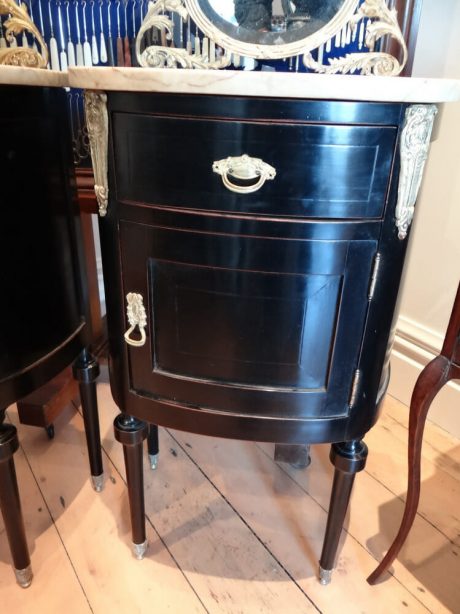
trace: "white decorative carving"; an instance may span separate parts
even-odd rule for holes
[[[136,347],[140,347],[144,345],[146,340],[145,328],[147,325],[147,317],[143,302],[143,298],[141,294],[135,293],[128,293],[126,297],[127,301],[127,315],[130,327],[124,334],[125,341],[130,345]],[[141,335],[141,339],[132,339],[131,335],[137,326]]]
[[[324,26],[309,36],[297,41],[276,45],[256,44],[240,41],[223,32],[213,24],[200,7],[200,0],[158,0],[149,3],[149,9],[139,31],[136,41],[136,54],[140,66],[176,68],[199,68],[218,69],[227,67],[231,62],[233,54],[254,58],[273,59],[301,56],[306,67],[316,72],[329,74],[358,72],[383,76],[392,76],[400,74],[407,62],[407,48],[397,20],[397,12],[393,9],[389,9],[385,0],[367,0],[359,7],[359,0],[345,0],[335,16]],[[145,33],[153,27],[164,33],[166,40],[172,40],[174,24],[164,11],[177,12],[184,21],[190,17],[207,38],[225,50],[224,54],[211,62],[206,55],[193,53],[188,49],[165,46],[149,46],[141,54],[140,47]],[[322,64],[314,59],[311,52],[331,40],[348,25],[354,30],[365,23],[365,43],[370,52],[352,53],[340,58],[331,58],[328,64]],[[389,53],[374,50],[377,42],[384,36],[388,36],[396,40],[402,48],[402,58],[401,62]]]
[[[224,68],[229,65],[231,58],[230,54],[226,54],[212,62],[205,55],[190,54],[187,49],[152,45],[148,47],[141,53],[140,48],[142,39],[145,33],[152,28],[165,32],[166,40],[172,40],[174,24],[171,19],[162,13],[169,11],[178,13],[184,21],[189,16],[183,0],[158,0],[154,2],[150,2],[148,11],[142,23],[136,38],[136,54],[139,65],[144,67],[169,68],[206,68],[215,69]]]
[[[140,65],[145,67],[164,68],[192,68],[215,69],[224,68],[230,64],[231,55],[224,55],[214,62],[210,62],[206,56],[200,55],[190,55],[186,49],[154,46],[150,46],[144,50],[141,56],[137,56]]]
[[[274,179],[277,170],[260,159],[251,157],[244,153],[242,156],[234,157],[229,157],[213,163],[213,172],[222,176],[222,181],[226,188],[234,192],[244,194],[255,192],[262,187],[265,181]],[[232,176],[240,180],[258,180],[254,184],[243,186],[232,183],[228,176]]]
[[[95,184],[94,188],[99,208],[99,213],[101,217],[105,216],[107,212],[108,200],[108,165],[107,161],[108,151],[108,127],[107,102],[107,97],[105,93],[87,90],[84,95],[85,97],[85,113],[93,167]]]
[[[315,61],[310,53],[304,55],[304,62],[307,67],[317,72],[326,74],[347,73],[358,71],[365,75],[372,74],[379,76],[396,76],[402,71],[407,61],[407,47],[398,23],[396,10],[387,8],[385,0],[365,0],[349,22],[353,31],[358,27],[360,22],[364,19],[368,20],[366,28],[365,43],[370,51],[366,53],[352,53],[340,58],[332,58],[326,66]],[[376,43],[383,37],[387,35],[395,39],[400,45],[403,52],[403,57],[401,63],[395,57],[388,53],[374,51]]]
[[[428,154],[433,123],[437,110],[436,105],[412,105],[406,110],[405,119],[401,137],[400,152],[401,163],[398,193],[398,200],[395,213],[397,227],[399,231],[398,235],[400,239],[405,239],[414,214],[415,205],[422,179],[424,167]]]

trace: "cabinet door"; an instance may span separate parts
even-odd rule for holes
[[[186,231],[163,228],[122,221],[120,225],[124,294],[134,292],[142,294],[147,312],[147,343],[142,347],[129,348],[130,386],[137,394],[172,400],[198,407],[248,415],[295,417],[329,417],[347,415],[351,381],[357,364],[367,308],[367,295],[371,265],[376,249],[376,241],[340,240],[292,240]]]

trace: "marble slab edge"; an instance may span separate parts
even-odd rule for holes
[[[67,72],[63,72],[44,69],[20,67],[14,66],[2,65],[0,68],[0,85],[14,85],[35,86],[58,87],[69,87],[69,76]]]
[[[278,73],[269,71],[253,72],[224,70],[218,71],[174,69],[99,67],[95,68],[76,67],[68,69],[70,86],[85,89],[193,94],[233,95],[298,98],[420,103],[438,103],[454,101],[460,101],[460,80],[388,77]]]

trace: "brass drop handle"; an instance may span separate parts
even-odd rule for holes
[[[258,190],[264,185],[265,181],[274,179],[276,175],[276,169],[259,158],[254,158],[244,153],[242,156],[234,157],[230,157],[217,161],[213,162],[213,172],[222,176],[222,181],[225,187],[231,191],[236,193],[245,194],[252,193]],[[243,181],[258,180],[250,185],[237,185],[230,180],[230,176]]]
[[[129,293],[126,295],[127,305],[127,315],[130,327],[125,333],[124,336],[126,343],[134,347],[140,347],[144,345],[146,341],[146,336],[145,329],[147,325],[147,318],[142,295],[137,293]],[[141,337],[140,339],[134,339],[130,336],[137,327],[138,327]]]

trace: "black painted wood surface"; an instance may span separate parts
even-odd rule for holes
[[[235,406],[247,415],[295,417],[328,417],[348,414],[349,385],[357,362],[367,303],[368,282],[377,241],[288,241],[251,237],[178,232],[122,222],[120,229],[125,290],[141,293],[149,302],[153,324],[148,345],[131,352],[130,386],[133,390],[167,397],[173,393],[176,400],[202,407],[234,411]]]
[[[301,216],[324,218],[343,218],[382,217],[397,129],[388,127],[276,122],[195,119],[114,113],[112,117],[117,183],[117,199],[195,209],[288,217]],[[212,171],[213,162],[243,153],[262,159],[276,169],[276,179],[268,182],[258,191],[243,197],[228,190],[222,183],[221,177]]]
[[[0,405],[5,406],[24,396],[50,379],[67,366],[90,341],[79,216],[70,143],[66,95],[62,89],[2,86],[0,90],[0,203],[0,292]]]
[[[379,402],[388,379],[387,352],[406,244],[398,239],[394,221],[399,165],[397,146],[405,104],[388,104],[109,93],[110,130],[109,213],[100,223],[108,310],[112,393],[121,410],[151,423],[218,436],[289,443],[333,442],[361,438],[377,419]],[[213,160],[245,153],[279,166],[277,177],[252,196],[229,193],[211,169]],[[143,348],[128,348],[122,336],[127,327],[125,297],[128,292],[142,293],[148,314],[147,343]],[[373,300],[368,297],[376,253],[381,264]],[[360,384],[352,395],[353,377],[360,371]]]

